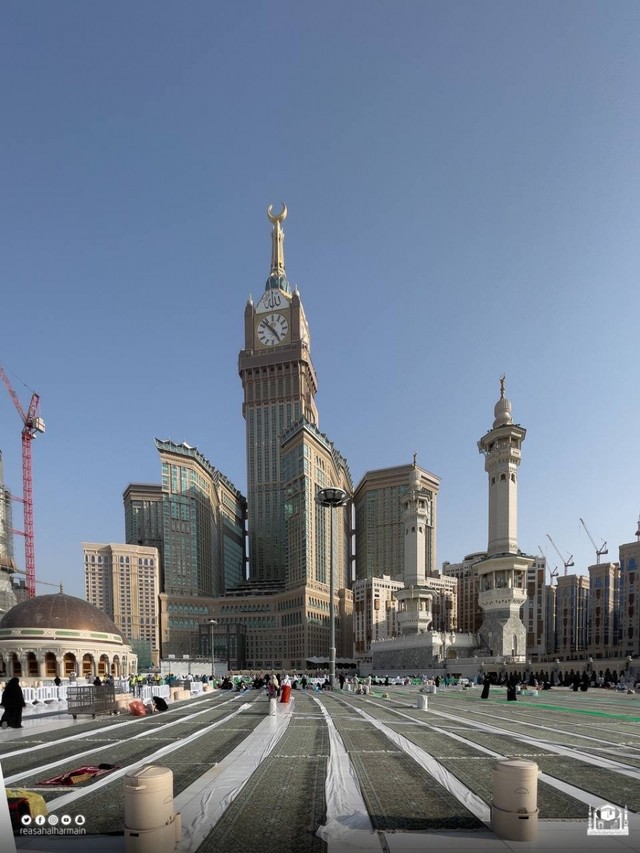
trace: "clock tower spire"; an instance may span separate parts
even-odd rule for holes
[[[286,219],[288,212],[286,204],[283,201],[281,213],[277,214],[273,214],[273,205],[268,206],[267,215],[273,225],[272,234],[272,244],[271,271],[266,283],[266,290],[274,289],[279,289],[291,295],[291,289],[286,275],[284,259],[284,232],[282,228],[282,223]]]

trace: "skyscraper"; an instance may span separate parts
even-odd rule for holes
[[[163,496],[161,484],[129,484],[123,494],[125,522],[125,543],[158,548],[160,564],[160,589],[164,589],[163,564]]]
[[[249,576],[252,581],[284,582],[287,545],[281,463],[281,443],[284,432],[301,419],[317,427],[318,417],[315,401],[317,381],[311,358],[309,329],[298,291],[292,292],[285,270],[282,223],[288,214],[284,204],[280,214],[273,214],[270,206],[268,213],[272,226],[271,270],[266,282],[264,293],[256,305],[249,298],[244,315],[244,346],[239,355],[239,371],[244,392],[243,415],[246,422],[246,448],[249,526]]]
[[[140,666],[158,665],[160,657],[158,596],[159,592],[159,561],[157,549],[143,546],[111,543],[83,543],[86,600],[111,617],[128,641],[143,654],[138,658]]]
[[[245,510],[244,496],[194,447],[165,440],[156,440],[162,465],[164,586],[163,591],[171,595],[189,595],[208,596],[219,595],[228,586],[234,586],[243,579],[244,567],[243,539]]]
[[[246,499],[196,448],[187,444],[156,440],[162,471],[162,485],[129,484],[124,493],[126,543],[157,548],[160,555],[160,635],[163,654],[195,654],[200,652],[202,625],[207,629],[213,610],[213,598],[240,584],[245,579],[245,549]]]
[[[264,292],[256,305],[250,297],[244,312],[244,346],[239,355],[239,372],[244,392],[243,413],[246,424],[247,487],[249,530],[249,583],[228,593],[216,608],[220,623],[232,619],[246,623],[247,666],[305,666],[308,659],[319,659],[328,653],[330,608],[335,608],[338,656],[352,657],[351,531],[351,509],[329,510],[316,502],[318,489],[336,485],[352,495],[353,487],[347,463],[326,434],[320,432],[315,398],[317,381],[311,358],[309,329],[298,290],[292,291],[285,271],[282,224],[288,212],[285,205],[279,214],[267,213],[272,226],[271,267]],[[329,572],[334,567],[335,601],[329,602]],[[255,609],[263,615],[254,617]]]
[[[354,502],[356,522],[356,577],[360,579],[383,576],[402,577],[405,571],[405,544],[406,540],[403,501],[410,491],[414,465],[408,464],[389,468],[367,471],[354,492]],[[427,577],[435,573],[436,557],[437,501],[440,481],[437,476],[416,465],[419,476],[420,489],[430,509],[424,523],[424,531],[421,537],[421,564]]]

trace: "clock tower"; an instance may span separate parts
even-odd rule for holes
[[[262,295],[256,305],[249,297],[244,314],[245,343],[239,355],[239,372],[244,391],[243,414],[246,424],[247,493],[249,524],[249,580],[278,584],[285,581],[286,541],[281,444],[284,433],[292,424],[302,419],[317,426],[318,415],[315,403],[317,380],[311,359],[309,330],[298,290],[292,291],[285,272],[283,222],[287,216],[287,207],[283,204],[281,212],[274,215],[271,205],[266,212],[272,225],[271,269]]]

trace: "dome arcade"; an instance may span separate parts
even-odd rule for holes
[[[59,677],[64,678],[72,674],[92,680],[97,675],[124,676],[137,669],[137,659],[112,619],[87,601],[60,592],[53,594],[36,596],[21,602],[6,612],[0,620],[0,675],[39,679]]]

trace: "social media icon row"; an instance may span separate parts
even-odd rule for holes
[[[59,823],[63,826],[70,826],[73,822],[77,826],[83,826],[87,819],[82,815],[77,815],[74,819],[72,816],[65,814],[60,817],[54,814],[48,816],[42,815],[37,815],[33,819],[31,815],[22,815],[21,820],[22,826],[28,826],[33,823],[38,826],[43,826],[48,823],[51,826],[55,826]]]

